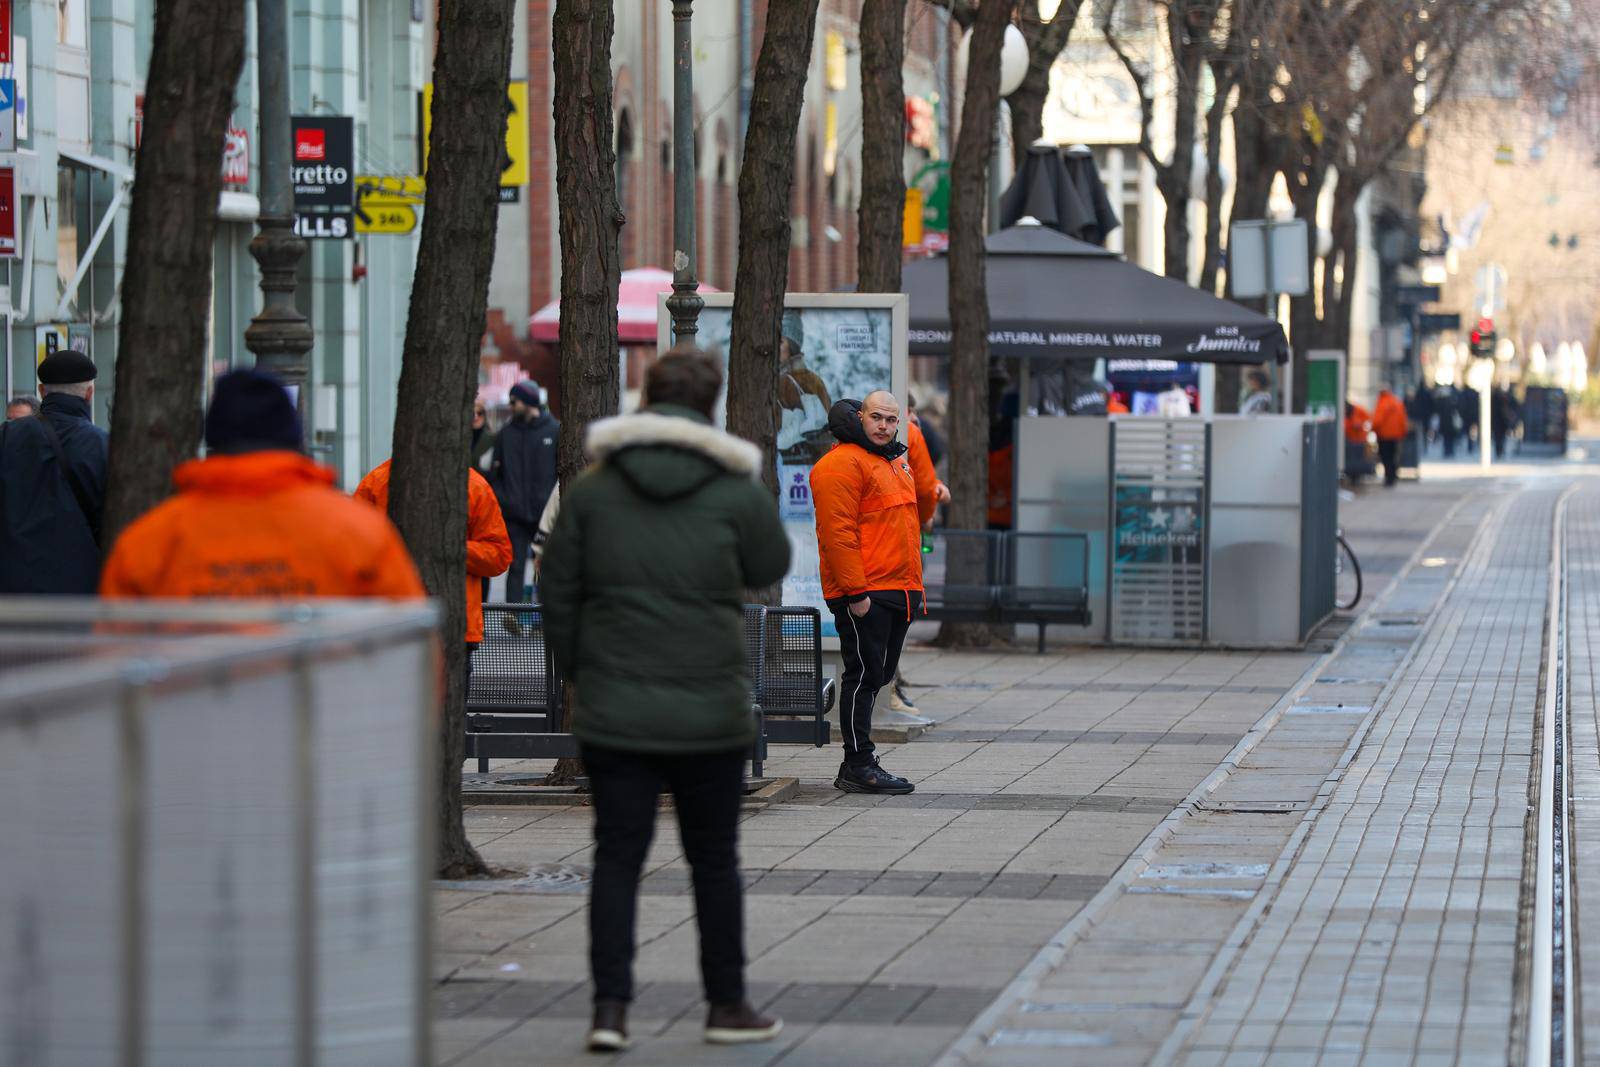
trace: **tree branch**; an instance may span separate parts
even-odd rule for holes
[[[977,4],[972,0],[924,0],[931,5],[946,10],[963,29],[970,29],[977,16]]]
[[[1140,103],[1140,133],[1138,149],[1161,176],[1169,165],[1158,158],[1154,150],[1151,134],[1154,116],[1154,103],[1149,87],[1149,76],[1141,70],[1136,59],[1126,50],[1113,28],[1113,21],[1117,5],[1116,0],[1112,0],[1107,6],[1103,14],[1101,28],[1104,38],[1122,63],[1135,85]]]

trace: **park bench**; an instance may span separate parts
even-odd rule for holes
[[[1005,625],[1028,624],[1038,627],[1038,652],[1044,652],[1048,624],[1088,626],[1092,620],[1088,591],[1088,537],[1083,533],[933,530],[924,558],[924,587],[928,618],[941,621],[973,621]]]
[[[485,638],[473,656],[473,671],[467,696],[466,759],[477,759],[479,773],[487,773],[489,759],[542,759],[578,756],[578,744],[568,728],[562,678],[546,654],[541,612],[536,604],[485,604]],[[752,775],[759,778],[769,742],[827,745],[831,741],[830,723],[824,718],[834,699],[834,681],[822,675],[820,614],[813,608],[746,605],[743,614],[743,641],[746,665],[753,681],[752,710],[759,728],[752,754]]]

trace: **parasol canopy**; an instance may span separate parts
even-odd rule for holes
[[[623,271],[620,276],[618,312],[619,343],[623,345],[654,345],[657,340],[658,296],[672,291],[672,273],[659,268],[647,267]],[[545,343],[555,343],[559,337],[559,301],[553,301],[530,317],[530,336],[532,340]],[[714,293],[720,291],[701,282],[698,288],[699,293]]]

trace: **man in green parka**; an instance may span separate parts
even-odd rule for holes
[[[593,789],[596,848],[589,919],[595,1012],[587,1043],[595,1051],[627,1048],[626,1009],[631,998],[637,882],[654,829],[659,793],[671,791],[695,892],[704,990],[710,1006],[704,1037],[715,1044],[768,1040],[782,1024],[753,1010],[745,996],[741,884],[736,841],[744,762],[756,735],[742,644],[742,605],[746,589],[770,586],[787,572],[791,550],[773,498],[760,482],[760,450],[709,425],[723,379],[719,362],[697,351],[674,349],[648,369],[641,413],[599,421],[590,427],[586,447],[595,464],[568,487],[544,553],[539,587],[550,655],[577,688],[572,724]]]

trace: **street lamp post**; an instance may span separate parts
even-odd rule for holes
[[[294,232],[290,103],[288,80],[288,12],[285,0],[257,0],[258,58],[261,146],[261,205],[257,235],[250,241],[250,252],[260,266],[264,304],[245,332],[245,343],[256,359],[256,365],[295,389],[299,408],[306,411],[307,354],[313,345],[313,329],[295,305],[296,273],[307,243]]]
[[[674,241],[672,294],[666,300],[675,341],[692,344],[698,329],[697,320],[705,301],[697,294],[698,282],[695,276],[696,243],[695,214],[696,184],[692,98],[693,82],[691,35],[692,0],[673,0],[674,40]]]

